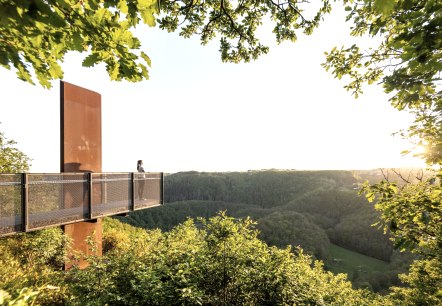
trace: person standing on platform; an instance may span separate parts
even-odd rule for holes
[[[145,171],[143,167],[143,162],[142,160],[138,160],[137,165],[137,171],[143,174],[138,175],[138,196],[139,200],[145,200],[144,195],[143,197],[145,182]]]

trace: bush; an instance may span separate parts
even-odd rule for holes
[[[123,249],[115,248],[103,258],[94,257],[90,259],[90,266],[83,270],[75,269],[69,272],[68,282],[71,286],[74,304],[145,305],[279,305],[293,304],[300,305],[325,304],[346,305],[370,305],[376,302],[374,296],[365,291],[353,290],[350,282],[346,280],[344,275],[335,276],[331,273],[324,271],[321,263],[312,261],[310,257],[297,250],[295,255],[291,248],[283,249],[268,246],[257,238],[258,232],[250,219],[238,220],[221,214],[208,220],[189,220],[169,232],[149,231],[138,241],[133,240]],[[113,220],[111,227],[119,227]]]

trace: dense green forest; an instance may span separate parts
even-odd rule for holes
[[[441,300],[437,259],[428,258],[413,262],[408,273],[400,276],[402,283],[398,283],[397,272],[407,270],[408,256],[392,250],[389,241],[372,243],[378,257],[389,256],[387,260],[361,254],[360,247],[351,233],[365,237],[364,243],[375,241],[379,234],[377,229],[369,226],[364,230],[364,221],[374,212],[371,204],[358,197],[350,173],[338,172],[336,181],[332,172],[308,172],[284,171],[283,176],[291,178],[296,182],[298,173],[309,176],[311,184],[304,184],[301,192],[296,192],[287,184],[288,191],[280,190],[288,200],[284,205],[278,197],[274,207],[267,202],[259,204],[235,203],[213,200],[183,200],[156,208],[140,211],[119,219],[139,225],[135,227],[114,218],[105,218],[103,228],[103,256],[77,254],[71,257],[70,242],[59,227],[0,238],[0,305],[274,305],[437,305]],[[265,177],[279,176],[280,171],[233,173],[237,177],[248,177],[248,190],[258,192],[271,201],[271,187],[264,187],[256,182],[270,183]],[[220,182],[225,180],[210,180],[211,176],[226,177],[232,174],[195,173],[181,173],[168,176],[167,190],[174,188],[173,180],[185,177],[190,188],[193,176],[200,182],[205,178],[213,182]],[[87,260],[90,265],[82,270],[77,267],[76,260],[80,258]],[[65,263],[73,267],[67,271],[63,269]],[[207,216],[204,218],[188,218],[194,215]],[[96,249],[96,244],[89,242],[91,250]],[[207,197],[208,183],[203,194]],[[337,246],[340,241],[347,246]],[[360,250],[355,253],[350,247]],[[383,291],[379,295],[372,291]],[[228,216],[229,211],[236,217]],[[252,221],[251,214],[258,222]]]
[[[259,232],[259,238],[270,244],[284,249],[288,245],[302,247],[305,252],[324,262],[326,268],[332,271],[345,272],[349,274],[349,278],[356,287],[362,287],[384,292],[391,286],[400,284],[397,275],[407,270],[412,258],[411,254],[393,251],[393,244],[382,230],[372,226],[379,218],[379,214],[363,196],[358,195],[357,185],[366,180],[378,180],[383,174],[379,171],[286,171],[271,170],[267,171],[234,172],[230,173],[210,173],[188,172],[168,175],[165,180],[165,194],[167,204],[161,207],[136,212],[119,219],[133,225],[150,229],[158,228],[167,231],[191,217],[213,217],[220,211],[226,211],[228,215],[240,218],[249,217],[256,221]],[[358,263],[342,271],[336,265],[343,265],[341,258],[334,257],[331,253],[332,244],[344,248],[351,254],[359,253],[386,262],[381,268],[358,271]]]
[[[209,219],[189,220],[167,232],[140,229],[110,218],[104,219],[103,246],[104,256],[88,256],[89,267],[83,269],[73,268],[67,271],[62,269],[69,246],[69,241],[59,228],[55,228],[0,238],[0,305],[232,305],[397,305],[402,301],[403,293],[399,291],[384,297],[362,289],[355,290],[343,274],[337,275],[325,271],[321,262],[315,261],[298,248],[279,248],[269,246],[257,238],[258,233],[251,219],[234,219],[222,213]],[[96,247],[91,243],[91,249]]]

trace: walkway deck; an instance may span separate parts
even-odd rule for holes
[[[0,236],[10,235],[20,232],[25,232],[82,221],[94,220],[100,217],[120,214],[142,209],[158,206],[163,204],[164,177],[163,173],[68,173],[46,174],[0,174]]]

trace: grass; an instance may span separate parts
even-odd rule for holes
[[[338,246],[331,243],[330,252],[333,258],[330,262],[326,264],[327,269],[334,273],[344,273],[348,274],[349,279],[353,279],[353,274],[356,270],[360,274],[368,274],[374,271],[387,271],[390,263],[380,260],[355,252],[349,250]]]

